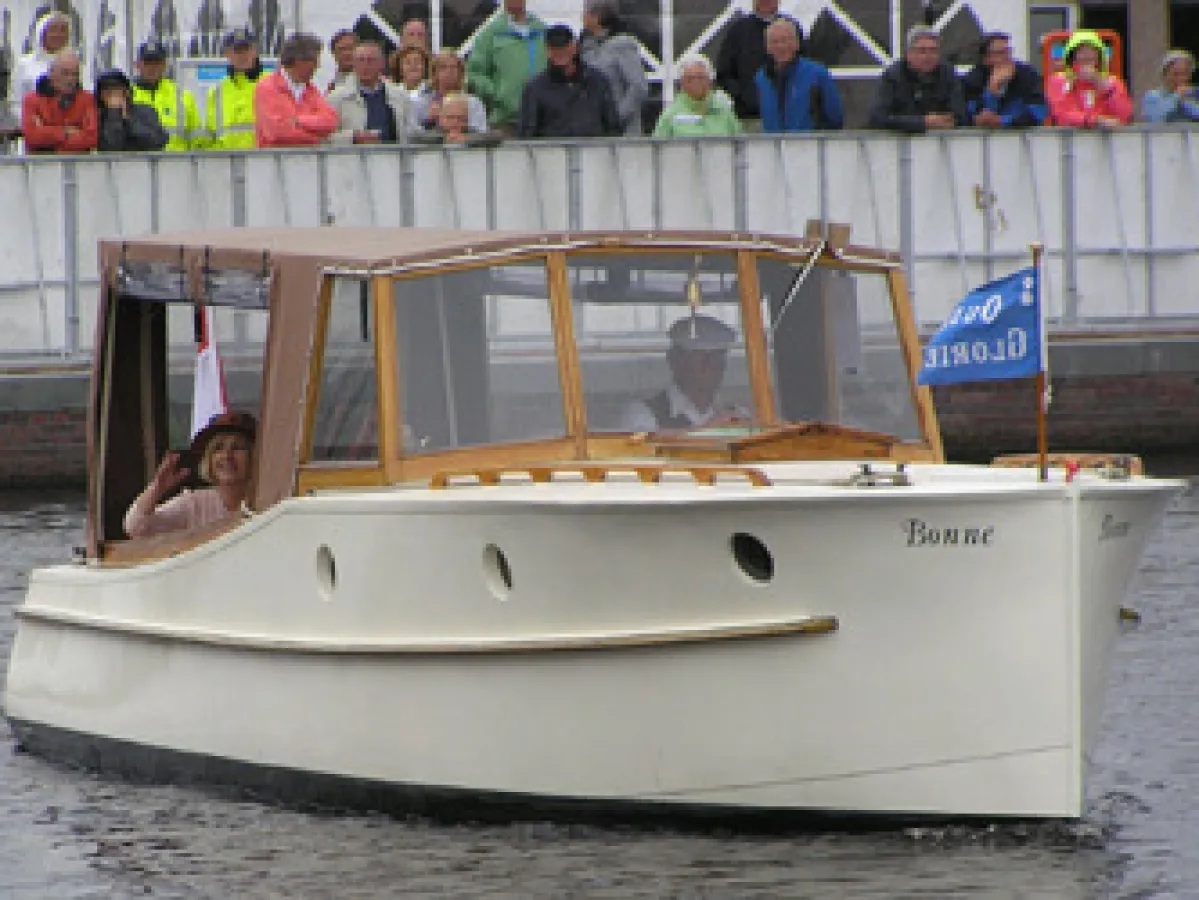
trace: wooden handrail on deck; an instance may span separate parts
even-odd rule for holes
[[[698,485],[713,486],[719,476],[733,476],[747,480],[753,487],[769,487],[771,480],[759,469],[736,466],[703,465],[683,466],[581,464],[583,465],[494,467],[455,471],[438,472],[430,479],[429,486],[433,489],[446,489],[458,480],[471,479],[479,486],[496,486],[502,484],[504,475],[525,476],[534,483],[549,483],[554,481],[556,475],[579,474],[588,483],[607,483],[613,474],[635,474],[640,483],[659,484],[664,474],[688,474]]]

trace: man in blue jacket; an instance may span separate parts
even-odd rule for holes
[[[829,71],[824,66],[800,56],[800,35],[796,24],[789,19],[778,18],[766,30],[766,62],[755,77],[760,104],[762,130],[768,133],[797,132],[843,128],[844,114],[839,93]]]

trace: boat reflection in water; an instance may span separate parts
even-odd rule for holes
[[[1128,464],[1039,479],[1033,468],[946,464],[930,393],[915,383],[920,349],[897,257],[823,240],[709,233],[526,234],[334,228],[222,231],[158,236],[101,246],[105,284],[94,376],[86,559],[33,572],[12,652],[5,711],[30,751],[147,778],[231,781],[302,799],[399,811],[529,814],[802,815],[1078,817],[1123,597],[1145,543],[1182,483],[1145,477]],[[188,338],[199,303],[263,336],[253,483],[245,513],[201,532],[130,541],[121,518],[171,444],[191,399],[170,380],[167,347]],[[680,383],[679,344],[717,369],[704,412]],[[628,432],[629,411],[657,405],[668,413],[663,427]]]

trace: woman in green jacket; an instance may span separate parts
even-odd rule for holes
[[[684,57],[679,64],[679,91],[670,106],[662,113],[654,130],[654,137],[688,138],[709,136],[731,137],[741,134],[742,130],[734,111],[733,102],[724,91],[714,88],[714,67],[706,57],[697,54]]]

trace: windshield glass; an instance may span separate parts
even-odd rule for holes
[[[817,266],[801,278],[804,267],[792,260],[760,258],[758,269],[770,361],[778,413],[783,422],[819,421],[891,435],[906,440],[919,440],[921,436],[907,369],[902,352],[885,274],[847,271]]]
[[[566,429],[545,263],[541,258],[530,261],[436,273],[395,281],[397,351],[404,453],[425,453],[497,443],[521,442],[566,436]]]
[[[610,254],[576,254],[569,257],[569,273],[588,427],[591,432],[652,432],[753,424],[753,407],[745,353],[735,256],[728,251]]]

